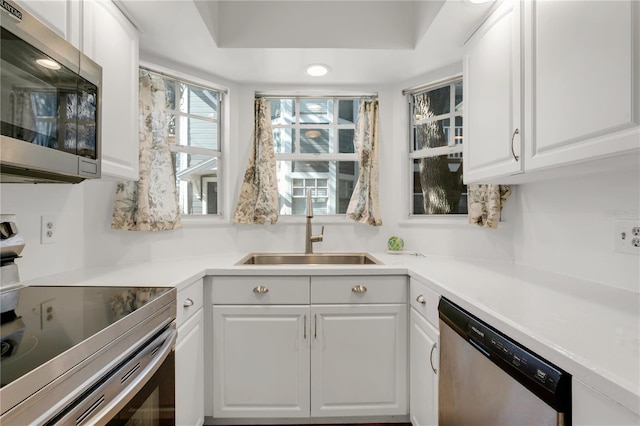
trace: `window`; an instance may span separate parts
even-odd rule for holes
[[[409,157],[411,174],[410,184],[411,188],[410,207],[410,215],[467,214],[467,190],[463,183],[462,168],[463,118],[462,78],[454,81],[432,86],[420,91],[415,91],[409,94],[411,122],[410,153]]]
[[[306,213],[306,193],[311,190],[313,211],[316,215],[328,215],[345,214],[358,176],[357,157],[354,148],[354,137],[359,105],[359,98],[313,97],[290,97],[270,99],[271,116],[280,199],[280,215],[302,215]]]
[[[165,76],[166,95],[168,107],[169,136],[176,177],[176,183],[181,213],[185,215],[220,215],[220,185],[221,139],[220,118],[222,96],[222,92]]]

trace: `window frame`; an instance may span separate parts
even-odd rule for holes
[[[414,89],[404,91],[408,101],[408,140],[409,148],[408,152],[407,195],[408,220],[436,220],[440,222],[452,221],[456,223],[467,217],[467,213],[448,213],[444,214],[426,213],[415,213],[414,172],[414,161],[419,159],[446,155],[461,159],[461,167],[463,167],[463,147],[464,139],[456,143],[456,136],[463,137],[463,125],[457,128],[455,121],[457,117],[461,117],[464,125],[464,106],[456,112],[455,93],[455,85],[461,82],[464,88],[464,80],[462,75],[456,75],[452,77],[427,84]],[[449,112],[430,117],[415,119],[414,112],[414,96],[445,87],[450,87]],[[449,118],[450,126],[454,128],[453,132],[449,131],[447,145],[441,147],[414,149],[416,142],[415,138],[416,134],[414,130],[417,126],[427,123],[441,121]]]
[[[326,196],[311,196],[315,204],[319,199],[327,200],[327,211],[336,211],[338,207],[339,187],[339,180],[346,177],[350,179],[351,175],[340,174],[339,162],[354,162],[353,189],[358,179],[358,155],[354,145],[354,153],[340,153],[339,138],[340,130],[349,129],[355,133],[357,119],[352,123],[339,123],[339,102],[345,100],[353,100],[357,108],[361,99],[371,95],[342,95],[320,94],[309,95],[305,94],[279,95],[260,94],[256,92],[256,97],[262,97],[268,100],[294,100],[295,122],[288,124],[277,124],[271,123],[272,131],[279,129],[291,129],[293,152],[289,153],[283,153],[275,152],[276,165],[280,162],[327,162],[329,170],[325,173],[291,172],[287,173],[287,182],[289,183],[288,194],[291,198],[291,213],[279,213],[279,218],[295,218],[304,217],[304,214],[293,213],[293,199],[303,197],[294,195],[294,180],[318,179],[328,179],[327,190],[332,192]],[[301,122],[302,111],[300,105],[302,100],[331,100],[333,104],[332,123],[313,123]],[[325,128],[330,131],[329,153],[301,153],[301,133],[306,130],[324,130]],[[328,219],[344,217],[345,213],[335,213],[325,214],[314,210],[314,215],[318,218]],[[332,176],[336,177],[335,188],[330,184]]]

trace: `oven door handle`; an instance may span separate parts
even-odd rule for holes
[[[174,348],[177,335],[175,325],[160,334],[157,338],[150,342],[131,359],[108,376],[91,394],[87,396],[74,407],[60,418],[55,420],[52,424],[61,425],[105,425],[121,410],[125,407],[153,376]]]

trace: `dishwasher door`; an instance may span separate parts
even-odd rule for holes
[[[440,332],[439,424],[443,426],[450,425],[524,426],[529,425],[561,425],[566,426],[570,424],[570,383],[570,375],[549,364],[539,364],[541,359],[517,344],[503,335],[497,336],[476,318],[462,326],[443,320],[441,311]],[[478,332],[483,337],[477,341],[474,336],[462,336],[467,328],[472,333]],[[539,386],[552,376],[552,386]],[[533,377],[535,381],[528,381],[527,375]],[[567,380],[569,384],[569,394],[567,395]],[[500,355],[496,354],[493,349],[499,350]],[[546,370],[547,365],[554,370]],[[561,375],[554,375],[559,370]]]

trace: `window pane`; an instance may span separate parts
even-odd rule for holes
[[[171,110],[176,110],[176,84],[177,82],[173,79],[168,78],[164,78],[165,86],[165,95],[167,103],[167,108]]]
[[[312,161],[308,162],[296,161],[277,161],[278,186],[280,194],[280,214],[306,214],[306,194],[309,189],[312,193],[314,214],[345,214],[357,179],[357,163],[352,161],[341,162],[333,161]]]
[[[333,99],[300,99],[300,124],[331,124],[333,121]]]
[[[182,112],[205,117],[212,119],[217,119],[218,107],[218,93],[202,88],[182,83],[180,84],[181,88],[180,111]]]
[[[295,146],[293,138],[293,128],[274,128],[273,131],[274,145],[276,153],[291,153],[295,151]]]
[[[424,123],[414,127],[414,150],[418,150],[426,148],[432,148],[446,146],[448,145],[449,137],[450,119],[448,118],[443,120],[438,120],[426,123]]]
[[[295,99],[271,99],[270,102],[271,118],[272,124],[279,125],[290,125],[295,123]]]
[[[463,143],[463,117],[459,116],[458,116],[456,117],[455,118],[455,123],[454,144],[458,145]]]
[[[455,112],[458,113],[462,114],[463,112],[463,88],[462,81],[459,81],[455,83]]]
[[[329,153],[330,151],[331,133],[329,129],[300,129],[300,153]]]
[[[338,136],[339,142],[338,140],[339,153],[355,153],[354,142],[354,129],[338,129]]]
[[[462,159],[453,155],[444,155],[413,160],[413,205],[412,214],[467,214],[467,189],[462,180]]]
[[[177,187],[180,207],[183,214],[218,214],[218,159],[213,157],[201,155],[181,153],[173,153],[173,159],[175,166]]]
[[[449,113],[450,109],[450,86],[446,86],[441,88],[426,92],[414,95],[414,106],[413,110],[414,120],[420,120],[440,115]]]
[[[180,134],[178,139],[180,145],[184,145],[217,150],[217,123],[205,120],[185,117],[180,117]]]
[[[338,100],[338,124],[354,124],[357,122],[358,114],[359,100],[353,99],[347,100]]]

